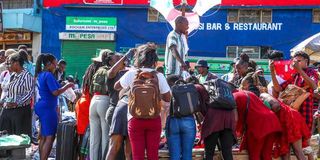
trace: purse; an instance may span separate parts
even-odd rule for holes
[[[279,100],[288,105],[292,108],[296,110],[299,110],[301,105],[310,95],[310,93],[305,90],[309,88],[309,86],[308,85],[302,88],[297,86],[293,84],[289,84],[285,89],[285,90],[281,92],[279,96]],[[296,80],[297,82],[297,79]]]

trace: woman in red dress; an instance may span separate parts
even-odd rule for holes
[[[240,146],[240,150],[246,149],[248,150],[249,158],[251,160],[272,160],[272,153],[273,145],[276,139],[277,134],[281,133],[281,126],[279,121],[276,115],[271,110],[267,108],[259,98],[254,93],[246,91],[237,91],[233,93],[237,105],[238,119],[236,130],[237,136],[243,136],[242,141]],[[246,106],[248,101],[248,107]]]
[[[289,160],[290,158],[290,146],[292,145],[295,154],[298,160],[305,160],[303,152],[302,147],[306,147],[308,146],[307,142],[311,135],[306,124],[303,118],[299,112],[291,108],[278,100],[272,96],[265,93],[260,95],[260,97],[268,107],[269,107],[275,112],[279,119],[282,127],[282,134],[278,136],[275,145],[274,152],[274,156],[277,157],[281,156],[282,159]]]

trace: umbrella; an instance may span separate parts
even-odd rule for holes
[[[289,51],[291,51],[291,55],[292,57],[294,53],[298,51],[303,51],[307,53],[310,57],[311,62],[319,62],[320,60],[320,33],[318,33],[308,38],[300,43]]]

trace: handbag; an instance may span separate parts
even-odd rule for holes
[[[281,92],[279,96],[279,100],[288,105],[292,108],[296,110],[299,110],[301,105],[310,95],[310,93],[305,90],[309,88],[309,86],[308,85],[302,88],[295,85],[293,85],[296,84],[297,83],[291,84],[290,84],[286,87],[284,91]],[[297,79],[296,80],[297,82]]]

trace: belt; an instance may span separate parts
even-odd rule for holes
[[[108,93],[104,94],[102,94],[99,92],[95,92],[94,95],[100,95],[109,96],[109,94]]]
[[[21,105],[9,107],[2,107],[5,109],[13,109],[22,108],[30,106],[30,104],[28,105]]]

